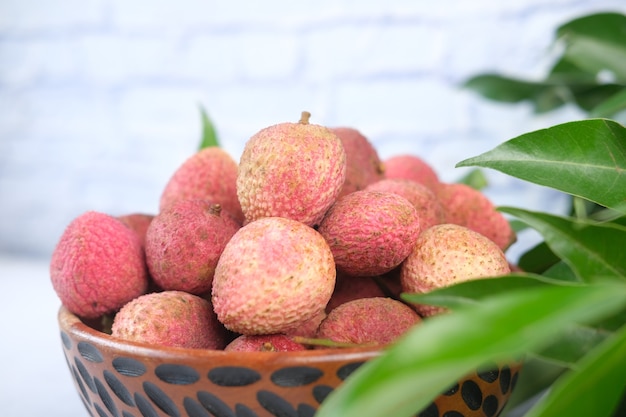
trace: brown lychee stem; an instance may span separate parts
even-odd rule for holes
[[[337,342],[330,339],[315,338],[311,338],[300,336],[293,336],[292,340],[296,342],[304,345],[319,346],[327,347],[346,348],[367,347],[376,346],[377,344],[373,342],[363,343]]]
[[[222,210],[222,208],[220,204],[211,204],[208,210],[209,210],[209,213],[214,215],[219,216]]]
[[[300,124],[309,124],[309,120],[311,115],[311,113],[307,111],[302,111],[300,120],[299,121]]]

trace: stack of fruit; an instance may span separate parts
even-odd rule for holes
[[[281,123],[259,130],[246,144],[238,163],[220,147],[201,148],[177,169],[164,189],[157,214],[134,213],[119,217],[90,210],[74,219],[66,228],[53,253],[50,268],[52,285],[66,309],[86,320],[109,320],[113,337],[159,345],[206,349],[287,351],[336,346],[386,345],[429,316],[446,312],[440,308],[403,302],[401,292],[420,293],[469,279],[505,275],[511,271],[504,252],[515,239],[514,230],[483,193],[464,184],[441,182],[432,167],[416,155],[399,155],[383,161],[367,138],[354,128],[333,128],[309,123],[309,114],[304,111],[298,123]]]

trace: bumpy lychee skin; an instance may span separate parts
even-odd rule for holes
[[[333,309],[321,323],[318,333],[318,338],[329,339],[336,342],[362,344],[376,344],[385,345],[391,343],[415,325],[421,322],[421,317],[411,308],[402,302],[386,297],[372,297],[353,300],[340,305]]]
[[[415,181],[395,178],[393,179],[384,179],[368,185],[365,189],[372,191],[391,192],[399,195],[405,198],[414,205],[418,213],[420,220],[421,229],[423,230],[437,224],[444,222],[445,218],[445,212],[443,207],[435,194],[431,189],[424,185]]]
[[[277,217],[266,217],[247,224],[234,235],[226,246],[216,268],[212,291],[212,301],[219,320],[229,329],[240,334],[262,334],[285,333],[304,324],[323,309],[330,299],[335,283],[335,264],[328,244],[316,230],[298,221]]]
[[[434,191],[437,187],[439,183],[439,179],[438,175],[432,166],[423,159],[415,155],[407,154],[400,154],[384,160],[386,178],[394,178],[407,179],[421,183],[425,185]]]
[[[422,232],[416,243],[412,252],[402,264],[400,272],[400,278],[403,291],[410,293],[425,293],[435,289],[472,279],[504,275],[510,273],[510,266],[502,250],[492,241],[481,234],[466,227],[453,224],[440,224],[432,227]],[[441,311],[439,307],[425,306],[417,306],[417,310],[425,317]]]
[[[318,329],[321,322],[327,315],[325,310],[321,310],[310,319],[297,327],[292,329],[285,332],[286,335],[291,337],[295,336],[307,338],[315,338],[317,334]]]
[[[73,313],[84,318],[96,318],[104,314],[115,311],[132,299],[146,292],[148,281],[143,251],[139,238],[135,232],[115,217],[95,211],[88,211],[77,217],[67,226],[53,252],[50,264],[50,275],[52,284],[63,305]]]
[[[386,295],[376,281],[371,277],[354,277],[342,273],[338,273],[336,279],[336,284],[332,295],[326,307],[326,311],[327,313],[331,311],[336,307],[346,302],[361,298],[379,297],[383,297]]]
[[[516,234],[503,214],[497,211],[490,199],[480,191],[462,183],[441,183],[437,191],[438,198],[444,208],[446,218],[445,222],[465,226],[484,235],[496,243],[502,250],[506,250],[510,245],[516,241]]]
[[[243,335],[239,336],[229,343],[224,349],[225,351],[252,352],[278,352],[301,351],[306,350],[305,346],[296,342],[289,336],[282,334],[275,334],[271,335]]]
[[[338,270],[352,276],[373,276],[385,273],[399,265],[410,252],[421,230],[416,208],[407,200],[396,194],[384,192],[360,190],[342,197],[331,207],[317,229],[327,241],[332,251]]]
[[[176,201],[188,199],[201,199],[208,200],[221,205],[227,211],[232,214],[239,223],[243,222],[244,218],[239,201],[237,197],[236,182],[238,165],[229,153],[218,147],[208,147],[200,150],[189,157],[172,175],[163,190],[161,195],[159,211],[162,211]]]
[[[227,343],[227,331],[217,319],[210,303],[206,299],[181,291],[164,291],[162,292],[146,294],[135,299],[123,306],[114,318],[112,326],[112,336],[137,342],[174,347],[206,349],[223,349]]]
[[[240,227],[239,223],[219,205],[203,200],[179,200],[157,215],[152,221],[146,235],[146,245],[145,249],[147,266],[154,281],[161,289],[186,291],[198,295],[210,290],[218,260],[226,244]]]
[[[118,219],[124,223],[138,234],[142,247],[145,247],[145,238],[148,227],[154,216],[153,214],[141,213],[132,213],[124,215],[118,216]]]
[[[368,185],[384,178],[384,166],[374,146],[361,132],[356,129],[348,127],[335,127],[331,129],[341,140],[346,152],[346,177],[341,191],[339,197],[364,188]]]
[[[340,139],[327,127],[308,123],[308,113],[304,113],[300,123],[282,123],[262,129],[248,140],[241,155],[237,180],[237,194],[247,223],[263,217],[283,217],[296,220],[311,226],[318,224],[324,214],[337,197],[345,180],[346,170],[346,154]]]

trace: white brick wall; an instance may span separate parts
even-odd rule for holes
[[[3,0],[0,4],[0,252],[48,256],[64,227],[79,213],[91,209],[117,214],[136,211],[155,212],[162,187],[176,167],[197,148],[200,131],[198,104],[204,104],[217,126],[224,147],[237,159],[247,138],[262,127],[282,121],[297,120],[302,109],[310,110],[317,124],[356,126],[374,142],[383,158],[402,152],[418,153],[430,161],[444,180],[454,180],[465,172],[453,168],[455,163],[519,134],[581,116],[571,108],[543,117],[532,116],[527,106],[499,106],[457,88],[459,83],[478,72],[496,71],[523,76],[541,75],[550,62],[548,46],[557,25],[587,12],[610,10],[626,11],[623,0],[519,0],[512,1],[416,0],[215,1],[203,0]],[[549,192],[489,171],[491,186],[488,192],[496,203],[561,211],[564,205]]]

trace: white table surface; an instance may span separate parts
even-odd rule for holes
[[[0,327],[0,353],[2,359],[0,377],[0,416],[5,417],[81,417],[89,415],[83,405],[76,391],[64,358],[57,321],[57,313],[60,303],[50,284],[47,259],[32,260],[21,258],[13,258],[0,255],[0,310],[1,314]]]

